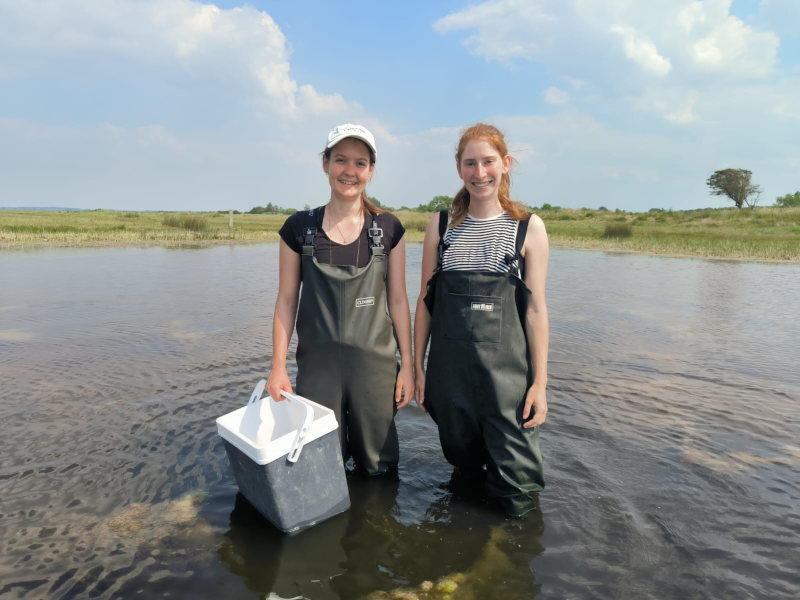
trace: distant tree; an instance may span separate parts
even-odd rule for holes
[[[266,206],[262,207],[258,206],[254,207],[249,211],[248,210],[248,214],[293,214],[297,210],[293,208],[284,208],[276,204],[269,202]]]
[[[451,208],[453,199],[452,197],[440,195],[435,197],[428,203],[419,205],[416,210],[427,212],[437,212],[443,210],[447,210]]]
[[[800,191],[798,191],[793,194],[787,194],[776,199],[775,205],[781,207],[800,206]]]
[[[761,191],[760,186],[751,183],[751,171],[744,169],[722,169],[714,172],[707,180],[707,185],[711,190],[711,194],[726,196],[735,203],[737,208],[742,208],[745,204],[751,208],[756,205],[760,197]]]

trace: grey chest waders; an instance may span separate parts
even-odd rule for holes
[[[338,423],[344,461],[352,457],[358,470],[371,475],[382,473],[397,465],[399,458],[399,445],[394,420],[395,411],[394,390],[398,368],[396,356],[397,342],[391,320],[387,313],[386,276],[388,258],[381,243],[382,231],[373,219],[373,226],[368,229],[371,258],[365,267],[320,264],[313,256],[315,227],[305,227],[301,269],[302,287],[297,319],[298,346],[296,354],[298,369],[296,387],[299,394],[334,410]]]
[[[519,516],[536,507],[528,493],[543,490],[544,481],[538,428],[522,429],[522,415],[526,393],[533,381],[533,371],[524,323],[531,292],[517,274],[454,270],[444,271],[439,267],[431,279],[425,301],[431,314],[431,329],[425,391],[425,405],[438,427],[440,440],[445,456],[451,464],[471,471],[486,466],[486,490],[489,497],[499,502],[509,515]],[[526,220],[520,224],[517,240],[517,256],[508,258],[512,266],[521,262],[520,252],[527,227]],[[439,261],[447,248],[440,239]],[[440,227],[440,236],[443,240],[444,227]]]

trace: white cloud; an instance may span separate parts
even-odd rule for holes
[[[690,145],[656,133],[645,134],[616,129],[587,114],[574,110],[567,110],[551,116],[497,117],[496,122],[508,135],[510,148],[535,148],[533,152],[514,152],[519,164],[512,170],[512,196],[526,204],[539,206],[545,202],[560,206],[573,206],[634,208],[654,196],[674,196],[679,203],[687,207],[696,206],[697,199],[678,194],[687,179],[701,181],[706,177],[702,161],[685,161]],[[546,160],[547,170],[536,168]],[[700,195],[706,195],[699,183]],[[658,194],[654,194],[654,185],[658,185]],[[661,175],[665,172],[669,173],[668,179]]]
[[[626,0],[489,0],[443,17],[433,25],[439,33],[470,32],[463,42],[476,54],[509,66],[516,60],[536,61],[552,66],[568,66],[573,72],[561,72],[561,77],[591,78],[591,70],[587,66],[598,60],[615,60],[609,55],[613,39],[621,39],[624,55],[648,74],[662,76],[668,74],[684,78],[715,72],[727,77],[745,79],[768,75],[774,67],[779,38],[773,31],[755,28],[730,13],[731,0],[652,0],[646,3],[638,3]],[[619,64],[622,78],[625,65]]]
[[[696,100],[696,94],[692,91],[683,104],[666,111],[663,117],[669,122],[678,125],[684,125],[696,121],[697,117],[693,110]]]
[[[0,118],[0,161],[3,171],[0,180],[0,204],[8,206],[72,206],[132,210],[215,210],[226,208],[245,210],[264,204],[263,197],[278,198],[281,206],[302,206],[306,198],[325,198],[327,184],[320,165],[319,153],[323,144],[318,135],[309,141],[297,128],[297,139],[279,137],[269,140],[242,140],[225,131],[213,138],[187,133],[179,133],[162,126],[124,127],[108,124],[86,125],[48,125],[21,120]]]
[[[709,19],[702,2],[691,2],[679,11],[677,18],[677,23],[684,34],[689,35],[691,34],[696,25],[704,23]]]
[[[320,94],[311,85],[303,85],[298,88],[298,95],[301,105],[305,107],[311,113],[322,116],[342,114],[351,111],[362,112],[361,106],[357,103],[345,100],[345,98],[339,94]]]
[[[162,149],[172,154],[185,154],[189,148],[186,142],[175,135],[162,126],[145,126],[135,130],[135,136],[134,140],[139,146],[149,149]],[[105,128],[112,129],[108,124]],[[122,131],[118,128],[112,128],[117,130]]]
[[[286,117],[299,118],[306,114],[328,114],[347,108],[357,110],[359,105],[347,103],[340,95],[321,94],[308,85],[300,87],[290,74],[291,46],[271,16],[250,6],[223,10],[213,5],[187,0],[160,0],[156,3],[131,0],[61,0],[57,2],[17,2],[2,0],[3,18],[0,22],[0,54],[21,57],[26,68],[38,71],[57,68],[61,64],[85,60],[103,77],[123,69],[135,76],[161,77],[172,86],[213,85],[249,95],[252,102],[265,104],[271,111]],[[0,58],[0,72],[9,76],[10,68]]]
[[[554,105],[564,105],[570,102],[570,94],[552,86],[546,89],[543,93],[544,100],[549,104]]]
[[[765,0],[760,12],[746,22],[731,13],[731,0],[652,0],[643,4],[626,0],[538,0],[528,3],[490,0],[451,14],[436,23],[438,32],[465,31],[472,52],[505,65],[528,60],[542,65],[555,81],[578,81],[570,90],[569,104],[592,114],[606,114],[606,121],[621,123],[637,118],[683,129],[717,122],[720,115],[738,114],[742,123],[758,120],[766,112],[785,123],[795,123],[797,96],[791,91],[795,86],[779,82],[782,76],[797,82],[797,76],[778,69],[776,54],[780,41],[764,14],[787,14],[787,0]],[[552,105],[564,97],[547,90],[542,98]],[[756,94],[749,93],[754,81],[767,82]]]
[[[464,42],[476,54],[484,57],[488,60],[495,60],[506,63],[519,58],[530,60],[536,59],[548,44],[549,32],[555,29],[558,20],[556,16],[545,9],[547,1],[513,0],[491,0],[481,4],[470,6],[461,11],[449,15],[434,23],[434,29],[442,34],[465,29],[478,29],[477,33],[467,38]]]
[[[701,95],[695,90],[687,90],[673,86],[655,86],[643,92],[632,101],[633,107],[640,113],[656,116],[673,125],[687,125],[701,120],[696,110]],[[703,111],[707,108],[704,104]]]
[[[482,105],[466,94],[459,118],[449,110],[438,115],[423,101],[394,115],[376,93],[366,108],[356,101],[351,71],[341,75],[342,93],[325,93],[316,80],[298,81],[292,43],[303,44],[302,38],[289,39],[271,16],[248,5],[225,10],[199,0],[0,0],[0,199],[3,205],[56,205],[134,209],[247,209],[270,201],[289,207],[323,204],[329,192],[318,158],[331,123],[356,120],[370,127],[378,140],[379,162],[368,192],[391,206],[415,206],[437,194],[453,194],[460,185],[452,158],[460,130],[453,118],[488,120],[506,131],[515,158],[513,195],[532,205],[686,208],[711,204],[703,181],[726,161],[752,169],[766,196],[790,192],[800,159],[794,134],[800,121],[798,72],[776,62],[777,31],[792,32],[790,25],[769,21],[768,15],[790,15],[794,0],[762,0],[761,10],[744,20],[730,14],[730,0],[649,0],[494,0],[471,5],[436,22],[435,31],[468,48],[453,64],[452,72],[484,73],[511,66],[521,95]],[[375,89],[387,88],[427,67],[423,61],[405,60],[382,79],[368,82]],[[426,123],[443,125],[418,132],[419,111],[426,111]],[[393,115],[391,126],[377,116],[382,110]],[[547,102],[546,116],[530,114]]]
[[[582,80],[569,77],[566,78],[574,90],[578,91],[585,87],[586,86],[586,82]]]
[[[736,78],[764,77],[771,74],[774,68],[780,39],[774,31],[756,29],[730,13],[732,0],[706,0],[702,2],[696,0],[684,4],[677,13],[676,22],[688,49],[688,55],[694,66],[707,72],[720,72]]]
[[[713,28],[710,33],[692,44],[691,55],[697,66],[711,70],[722,70],[745,76],[763,77],[770,75],[774,67],[780,39],[773,32],[757,32],[737,18],[729,17]]]
[[[37,107],[13,118],[0,114],[0,204],[16,206],[77,206],[93,208],[214,210],[229,207],[245,210],[264,203],[265,194],[282,206],[298,207],[328,194],[318,156],[331,123],[364,117],[363,107],[340,94],[322,94],[311,82],[299,84],[291,74],[292,46],[271,16],[248,5],[227,10],[192,0],[67,0],[35,2],[0,1],[0,87],[21,85]]]
[[[609,30],[622,38],[624,51],[627,57],[639,65],[646,71],[658,76],[664,76],[668,74],[672,67],[670,61],[660,55],[654,43],[649,39],[632,28],[614,25]]]

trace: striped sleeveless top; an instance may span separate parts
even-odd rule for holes
[[[506,256],[514,256],[518,222],[504,212],[496,216],[486,219],[477,219],[469,215],[461,224],[454,228],[448,228],[444,236],[445,250],[442,262],[442,270],[464,270],[485,271],[505,273],[510,271],[510,266],[506,260]]]

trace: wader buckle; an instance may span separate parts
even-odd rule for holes
[[[441,270],[443,262],[445,252],[450,248],[450,244],[440,240],[438,247],[438,258],[436,270]]]
[[[308,246],[314,246],[314,238],[318,230],[314,227],[304,227],[303,230],[303,236],[304,238],[303,245]]]
[[[507,252],[504,256],[504,261],[509,268],[509,272],[511,272],[521,277],[521,271],[519,263],[520,254],[513,255]]]
[[[374,226],[368,229],[368,235],[371,247],[383,247],[381,241],[383,236],[383,232],[382,228]]]

